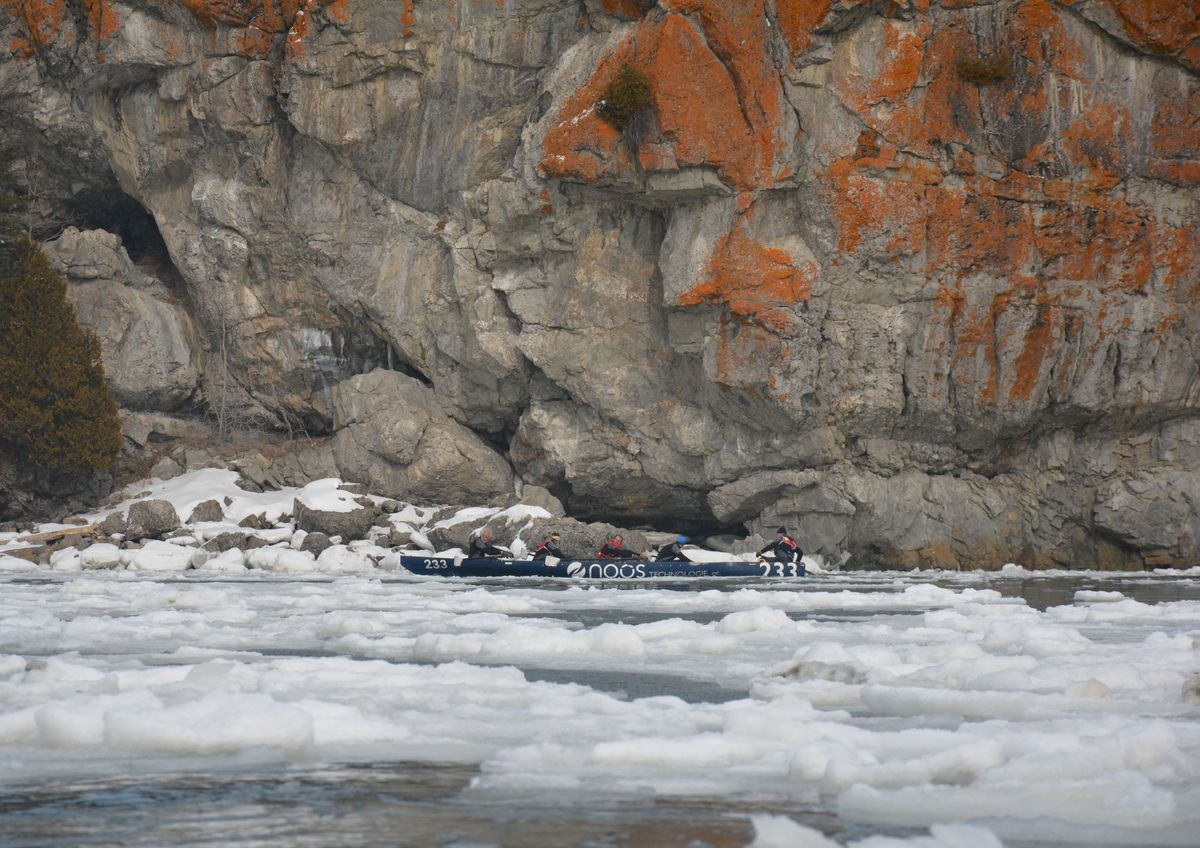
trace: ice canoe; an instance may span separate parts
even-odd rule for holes
[[[415,575],[471,578],[484,577],[528,577],[581,579],[626,580],[657,578],[685,579],[726,577],[795,578],[806,576],[805,566],[801,563],[757,562],[734,561],[701,563],[600,559],[563,559],[551,562],[505,559],[458,559],[451,557],[419,556],[401,556],[401,566]]]

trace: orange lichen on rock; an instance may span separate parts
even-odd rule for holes
[[[643,12],[642,6],[640,0],[602,0],[602,5],[604,9],[608,14],[632,20],[636,20],[642,16]]]
[[[1149,175],[1183,186],[1200,184],[1200,119],[1200,83],[1188,82],[1186,91],[1157,91],[1154,117],[1150,136],[1152,157],[1148,163]]]
[[[715,167],[724,180],[738,187],[754,181],[755,170],[753,134],[739,102],[736,87],[726,68],[705,43],[702,36],[690,22],[678,15],[669,15],[659,25],[653,25],[646,71],[651,80],[651,97],[662,134],[674,143],[675,157],[680,165],[706,165]],[[683,67],[689,68],[687,73],[678,72]]]
[[[918,253],[923,247],[923,237],[926,226],[926,187],[940,182],[941,174],[927,162],[911,157],[899,157],[893,148],[878,149],[865,141],[861,135],[855,154],[838,159],[829,167],[827,187],[830,204],[839,223],[839,253],[854,253],[864,235],[889,235],[889,249],[896,255]]]
[[[407,39],[411,37],[415,23],[415,14],[412,0],[404,0],[402,14],[401,12],[402,36]]]
[[[801,53],[811,45],[813,40],[813,32],[827,17],[832,5],[832,0],[777,0],[777,10],[779,27],[787,40],[793,55]]]
[[[65,0],[0,0],[0,7],[24,25],[25,35],[15,36],[10,46],[10,51],[19,58],[29,58],[35,51],[46,47],[56,42],[61,32],[66,8]]]
[[[1099,0],[1114,11],[1124,25],[1130,37],[1140,46],[1161,55],[1167,56],[1194,70],[1200,70],[1200,0]]]
[[[81,0],[87,28],[85,32],[74,33],[74,26],[63,27],[69,9],[67,0],[0,0],[0,8],[17,20],[24,30],[23,34],[15,35],[10,43],[10,52],[17,58],[26,59],[63,39],[68,43],[89,38],[96,42],[110,39],[120,27],[120,15],[109,0]]]
[[[541,167],[545,175],[591,181],[632,177],[633,158],[625,155],[594,113],[595,104],[619,67],[630,62],[647,76],[659,132],[643,145],[657,149],[641,165],[669,170],[701,165],[714,168],[724,182],[738,189],[769,188],[775,181],[777,155],[788,140],[781,138],[783,105],[782,82],[770,58],[768,26],[761,0],[732,4],[711,0],[662,0],[667,13],[640,21],[635,33],[603,60],[586,84],[563,104],[558,123],[546,133]]]
[[[1010,401],[1014,403],[1024,402],[1029,400],[1042,375],[1044,364],[1051,355],[1054,346],[1055,330],[1053,318],[1054,312],[1049,305],[1044,303],[1038,306],[1038,312],[1024,336],[1021,351],[1015,361],[1015,373],[1009,394]]]
[[[633,50],[632,39],[626,39],[606,58],[584,86],[567,99],[560,112],[560,121],[547,132],[544,139],[540,170],[545,176],[580,179],[586,182],[595,182],[615,172],[614,164],[621,165],[620,156],[629,157],[619,144],[620,133],[597,116],[595,106],[604,89],[622,66],[630,60]]]
[[[738,219],[732,230],[718,241],[709,264],[709,273],[705,280],[679,297],[678,306],[691,306],[706,302],[727,305],[731,313],[753,321],[776,332],[783,332],[789,329],[794,321],[790,306],[810,299],[812,285],[820,271],[812,260],[798,262],[787,250],[759,242],[746,233],[748,215]]]
[[[344,24],[349,21],[349,0],[175,0],[190,11],[204,25],[213,27],[219,24],[237,29],[235,39],[239,52],[250,57],[266,57],[274,48],[279,38],[283,39],[288,55],[297,55],[302,51],[304,39],[311,30],[314,15],[324,12],[332,22]]]
[[[189,10],[196,19],[207,26],[213,26],[219,23],[228,26],[236,27],[245,26],[249,21],[252,4],[227,0],[175,0],[182,6]]]
[[[329,19],[333,22],[340,25],[345,25],[349,23],[350,19],[349,4],[350,0],[332,0],[326,7],[326,13]]]
[[[110,0],[83,0],[83,5],[91,32],[92,37],[102,40],[110,39],[118,30],[120,26],[120,16],[112,6]]]

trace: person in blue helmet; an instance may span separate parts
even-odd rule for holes
[[[687,536],[679,535],[675,540],[664,546],[659,549],[655,560],[659,562],[668,561],[675,561],[692,562],[682,551],[681,546],[689,541]]]

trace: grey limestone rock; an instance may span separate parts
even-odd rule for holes
[[[226,531],[218,535],[207,541],[203,547],[207,550],[222,552],[235,548],[241,549],[247,547],[248,535],[242,531]]]
[[[131,541],[160,537],[180,527],[180,520],[173,505],[167,501],[158,499],[138,500],[129,506],[126,533]]]
[[[184,473],[185,469],[171,456],[164,456],[157,461],[150,469],[149,476],[165,480],[170,480]]]
[[[373,523],[376,513],[375,508],[360,506],[344,512],[315,509],[305,505],[297,498],[293,504],[293,515],[297,527],[311,534],[315,532],[333,536],[339,536],[345,541],[363,539]]]
[[[165,300],[170,296],[164,285],[147,277],[133,265],[117,237],[104,231],[80,231],[71,227],[44,248],[69,282],[69,295],[81,323],[95,332],[100,339],[105,375],[119,404],[130,408],[173,411],[191,399],[198,392],[199,370],[194,350],[198,345],[190,317],[182,308]]]
[[[1184,469],[1172,467],[1145,468],[1131,474],[1109,479],[1097,489],[1093,517],[1096,527],[1138,549],[1167,549],[1179,553],[1196,549],[1200,533],[1200,478]]]
[[[323,551],[332,546],[332,543],[328,534],[318,531],[314,531],[307,534],[301,544],[300,550],[311,553],[315,556],[319,556]]]
[[[209,499],[196,505],[191,512],[187,520],[187,524],[193,524],[197,522],[215,522],[224,520],[224,513],[223,508],[220,502],[214,499]]]
[[[342,477],[364,483],[373,493],[411,501],[436,502],[482,502],[513,491],[512,470],[503,458],[443,410],[435,393],[418,381],[399,372],[378,370],[343,381],[334,389],[335,435],[331,445],[333,456]]]
[[[100,523],[98,529],[99,533],[105,536],[112,536],[118,534],[124,534],[126,531],[126,521],[124,513],[116,511],[107,515]]]
[[[517,496],[521,504],[538,507],[544,509],[555,517],[565,517],[565,510],[560,500],[543,487],[532,485],[523,485]]]

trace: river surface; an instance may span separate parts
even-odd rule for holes
[[[580,585],[512,579],[470,583],[371,576],[260,577],[35,572],[0,576],[0,844],[6,846],[483,846],[745,846],[755,839],[750,815],[782,816],[848,844],[883,835],[916,845],[938,822],[971,822],[1009,845],[1200,846],[1200,712],[1187,687],[1200,677],[1200,575],[850,573],[814,576],[803,582],[726,581]],[[1096,735],[1142,741],[1107,749]],[[1139,809],[1116,816],[1113,798]]]

